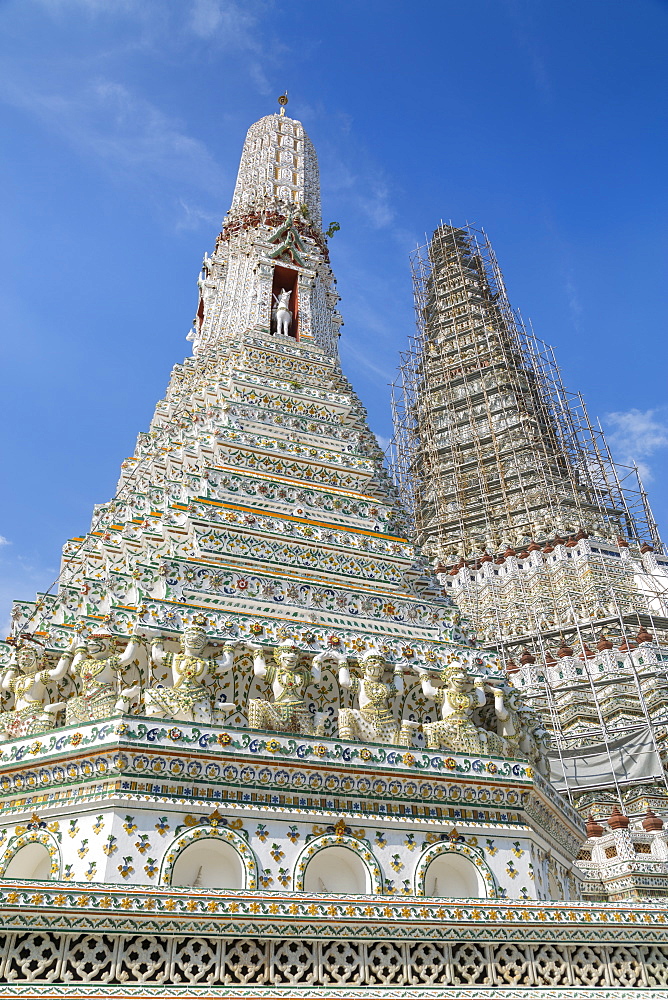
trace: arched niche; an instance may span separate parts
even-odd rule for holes
[[[174,841],[163,859],[160,876],[160,884],[184,887],[195,887],[237,890],[243,889],[256,890],[258,883],[258,871],[255,856],[243,837],[227,827],[206,829],[200,827],[185,833]]]
[[[453,898],[485,898],[497,896],[495,880],[485,861],[465,844],[452,844],[447,846],[435,845],[422,856],[416,872],[416,894],[430,897]]]
[[[358,895],[371,893],[371,888],[369,872],[363,862],[356,854],[344,847],[333,846],[322,850],[307,864],[304,877],[304,891],[351,894]]]
[[[237,851],[229,844],[213,838],[207,838],[188,845],[180,854],[173,867],[171,877],[171,885],[177,887],[219,888],[237,890],[245,888],[244,865]]]
[[[53,862],[48,849],[44,843],[34,842],[18,849],[8,861],[2,874],[2,878],[17,879],[24,879],[47,880],[51,878]]]
[[[351,895],[382,894],[382,877],[379,865],[368,844],[351,836],[326,835],[314,839],[305,847],[298,859],[295,871],[294,886],[296,891],[339,893]]]

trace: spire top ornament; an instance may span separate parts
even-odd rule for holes
[[[281,107],[280,108],[280,115],[284,117],[285,111],[285,107],[288,103],[288,94],[287,89],[282,95],[278,97],[278,103]]]

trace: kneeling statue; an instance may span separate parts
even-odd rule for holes
[[[358,697],[358,708],[339,708],[339,738],[346,739],[388,743],[407,747],[411,744],[413,732],[419,724],[405,719],[401,724],[395,719],[391,706],[392,699],[404,692],[404,686],[401,665],[395,665],[392,682],[386,683],[382,680],[386,667],[386,662],[379,650],[371,648],[359,658],[362,669],[362,678],[352,677],[346,664],[339,669],[339,684]]]
[[[143,641],[136,635],[132,636],[123,653],[119,655],[114,653],[115,637],[108,632],[94,632],[84,640],[80,640],[70,667],[70,673],[78,684],[79,693],[66,701],[66,725],[82,724],[128,711],[131,700],[141,692],[139,683],[125,689],[122,685],[123,670],[130,665],[137,656]]]
[[[3,675],[0,686],[14,695],[13,709],[0,714],[0,731],[9,739],[41,733],[54,726],[57,713],[64,707],[65,702],[50,702],[47,687],[48,681],[58,681],[64,677],[72,661],[73,653],[71,649],[64,652],[55,668],[51,669],[44,666],[44,652],[42,646],[33,640],[24,638],[17,646],[14,653],[14,661]]]
[[[181,652],[174,653],[165,650],[161,639],[152,643],[151,660],[171,671],[172,686],[153,685],[144,692],[144,703],[146,715],[200,724],[211,724],[219,721],[215,715],[216,710],[228,713],[237,707],[231,703],[214,703],[212,691],[205,682],[209,676],[224,674],[232,670],[234,663],[234,646],[226,643],[222,656],[205,658],[203,654],[209,640],[205,628],[206,620],[198,617],[193,624],[186,626],[181,637]]]
[[[421,675],[421,682],[424,695],[441,707],[441,721],[423,724],[428,749],[439,749],[465,753],[484,754],[489,752],[486,731],[477,727],[471,720],[475,709],[483,706],[486,701],[483,678],[479,677],[472,682],[463,663],[455,660],[446,666],[440,675],[444,683],[442,687],[436,687],[423,667],[416,668]]]
[[[274,663],[267,664],[261,645],[250,646],[255,652],[253,669],[255,677],[265,680],[271,687],[274,698],[273,702],[263,699],[249,699],[248,722],[250,728],[292,733],[308,736],[324,736],[324,711],[312,715],[307,706],[305,698],[306,690],[311,683],[318,683],[321,678],[321,669],[324,659],[331,655],[328,651],[316,655],[310,665],[299,665],[303,654],[299,647],[290,640],[285,640],[274,650]]]

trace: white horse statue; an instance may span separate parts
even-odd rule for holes
[[[278,296],[274,293],[275,308],[273,310],[273,316],[276,322],[276,332],[278,335],[289,336],[293,317],[289,307],[291,291],[283,289]]]

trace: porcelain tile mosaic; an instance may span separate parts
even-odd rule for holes
[[[122,996],[275,996],[436,996],[494,986],[496,997],[568,987],[572,996],[594,989],[664,987],[666,928],[662,907],[607,907],[582,901],[583,873],[576,862],[586,835],[583,819],[551,785],[546,726],[504,674],[495,651],[481,647],[406,532],[405,518],[362,405],[341,372],[336,349],[341,320],[320,214],[316,155],[300,123],[281,115],[268,115],[249,129],[231,211],[200,273],[192,357],[173,369],[166,394],[123,468],[116,497],[95,509],[89,532],[66,543],[58,592],[14,605],[12,637],[2,647],[0,778],[0,995]]]

